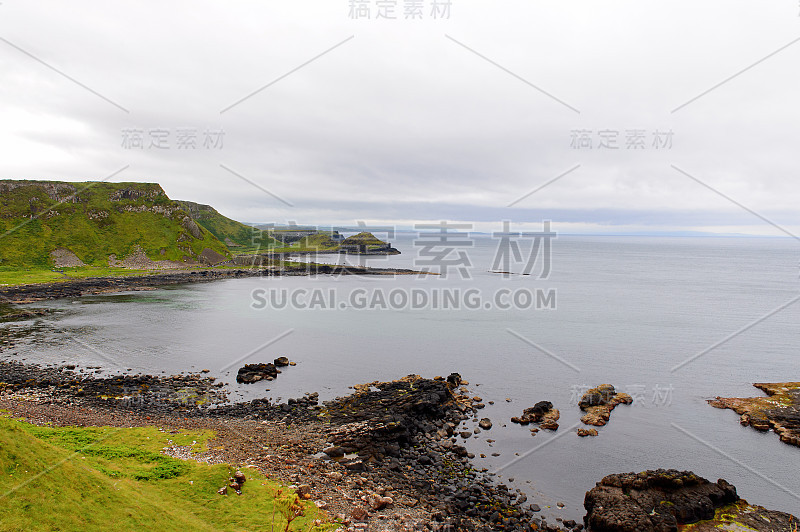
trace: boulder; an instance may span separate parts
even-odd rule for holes
[[[459,386],[460,384],[461,386],[462,380],[461,375],[458,373],[452,373],[447,377],[446,381],[450,386],[454,388]]]
[[[666,470],[660,469],[638,473],[616,474],[607,476],[585,495],[584,506],[587,512],[584,521],[587,530],[593,532],[675,532],[678,525],[713,519],[718,509],[739,501],[735,488],[723,479],[713,483],[688,471]]]
[[[238,370],[236,379],[238,383],[243,383],[248,384],[257,382],[264,379],[273,379],[277,377],[278,371],[274,364],[268,363],[262,363],[258,364],[247,364]]]
[[[369,515],[368,511],[360,506],[355,506],[351,512],[351,516],[354,521],[365,521],[368,519]]]

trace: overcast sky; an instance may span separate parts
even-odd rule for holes
[[[405,226],[433,220],[472,221],[481,230],[497,230],[503,218],[534,226],[549,218],[558,232],[704,232],[784,235],[774,224],[800,234],[800,97],[800,6],[796,0],[611,1],[453,0],[433,17],[434,1],[360,2],[370,17],[353,18],[349,0],[232,2],[170,1],[131,2],[4,0],[0,6],[0,179],[102,180],[120,170],[109,181],[158,181],[172,198],[210,204],[226,215],[242,221],[353,224],[357,221]],[[378,18],[381,4],[395,3],[394,18]],[[421,16],[406,13],[416,2],[422,5]]]

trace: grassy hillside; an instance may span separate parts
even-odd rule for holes
[[[129,255],[139,246],[151,260],[196,261],[204,250],[208,249],[225,256],[230,256],[227,247],[208,231],[194,222],[178,203],[169,198],[157,183],[78,183],[0,180],[0,268],[17,268],[22,267],[45,268],[53,266],[50,253],[58,248],[67,248],[87,265],[108,266],[108,256],[114,253],[119,259]]]
[[[123,429],[109,428],[61,428],[39,427],[0,416],[0,528],[5,531],[92,531],[107,530],[210,531],[271,530],[274,515],[274,530],[284,530],[287,522],[283,516],[294,502],[302,507],[303,515],[293,521],[290,530],[319,532],[336,529],[336,525],[313,526],[313,521],[321,517],[313,503],[299,502],[293,492],[270,481],[252,469],[244,469],[248,479],[241,494],[218,495],[216,490],[225,485],[232,471],[227,465],[209,465],[169,458],[159,452],[168,445],[192,446],[195,451],[204,450],[212,434],[205,432],[164,433],[153,427]]]
[[[274,246],[276,242],[267,232],[259,230],[226,217],[222,215],[212,207],[187,201],[178,201],[182,208],[200,225],[229,247],[232,252],[241,252],[253,249],[266,249]]]
[[[365,249],[378,248],[386,245],[386,243],[382,241],[369,232],[361,232],[357,234],[349,237],[341,242],[342,246],[364,246]]]

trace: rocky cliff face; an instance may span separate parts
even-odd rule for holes
[[[77,188],[72,184],[68,183],[39,181],[18,181],[2,180],[0,183],[0,194],[6,195],[19,188],[34,186],[45,194],[49,199],[59,202],[67,202],[76,203],[78,198],[72,197],[77,192]]]

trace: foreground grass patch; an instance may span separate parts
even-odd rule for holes
[[[233,469],[226,465],[205,465],[166,457],[159,452],[171,440],[173,445],[191,446],[194,451],[202,451],[213,434],[209,432],[185,432],[169,434],[152,427],[122,429],[112,428],[63,428],[41,427],[0,416],[0,528],[5,531],[61,530],[66,531],[156,529],[160,531],[209,530],[286,530],[287,516],[302,508],[302,514],[292,521],[289,530],[322,531],[335,529],[336,525],[313,526],[313,521],[321,518],[314,504],[297,501],[295,494],[251,469],[246,469],[247,480],[241,496],[216,494],[219,488],[226,485]]]

